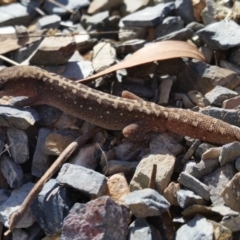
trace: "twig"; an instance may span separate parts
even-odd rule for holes
[[[22,65],[18,63],[0,54],[0,59],[1,59],[12,64],[13,65],[17,66]]]
[[[155,190],[156,185],[155,187],[156,178],[157,166],[156,164],[153,164],[152,170],[149,182],[148,188],[150,188]]]
[[[91,138],[98,132],[102,129],[97,127],[85,133],[79,137],[66,148],[57,159],[45,173],[39,180],[35,185],[23,202],[19,209],[12,214],[9,223],[9,230],[5,232],[5,236],[9,234],[15,227],[20,220],[26,211],[27,208],[30,207],[33,202],[43,187],[46,182],[50,179],[52,175],[56,173],[56,172],[69,157],[73,152]]]

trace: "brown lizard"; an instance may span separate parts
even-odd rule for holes
[[[167,130],[182,135],[184,135],[213,143],[223,144],[240,140],[240,128],[233,126],[218,119],[212,117],[188,110],[162,107],[154,103],[141,100],[134,95],[127,93],[123,94],[124,98],[118,97],[102,92],[95,90],[84,85],[32,66],[16,66],[3,69],[0,72],[0,96],[28,96],[28,99],[21,101],[21,106],[27,106],[39,104],[47,104],[58,108],[65,112],[104,128],[112,130],[122,130],[124,136],[133,140],[139,140],[148,139],[148,132],[163,132]]]

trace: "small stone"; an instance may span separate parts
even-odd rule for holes
[[[127,175],[131,175],[135,172],[137,165],[138,167],[139,162],[137,161],[130,162],[126,161],[118,160],[110,160],[107,165],[103,168],[103,172],[104,172],[106,176],[111,175],[122,172],[126,174]]]
[[[62,184],[66,184],[78,190],[88,194],[92,196],[99,196],[103,195],[106,189],[107,185],[107,180],[105,176],[99,173],[83,167],[74,165],[73,164],[65,163],[62,167],[57,177],[57,180]],[[81,176],[81,178],[78,177]]]
[[[36,29],[38,30],[42,29],[46,29],[55,28],[55,29],[59,28],[61,19],[58,15],[54,14],[52,15],[46,15],[42,17],[39,19],[38,20],[36,24]]]
[[[221,147],[215,147],[212,145],[210,144],[208,144],[212,146],[209,147],[211,148],[207,150],[202,154],[202,158],[200,159],[205,160],[217,158],[218,159],[220,155],[221,151]]]
[[[124,174],[122,173],[118,173],[109,177],[107,183],[107,188],[106,195],[110,196],[112,199],[120,204],[124,203],[123,202],[123,198],[130,192],[128,184]]]
[[[61,130],[54,131],[48,134],[46,137],[44,144],[43,150],[46,155],[49,155],[58,156],[65,150],[67,146],[71,143],[79,136],[79,132],[76,130],[65,129],[61,129]]]
[[[166,105],[168,104],[171,88],[173,84],[173,78],[169,77],[168,78],[162,79],[162,80],[159,87],[159,94],[160,96],[158,102],[159,105]]]
[[[26,229],[27,232],[29,237],[28,236],[28,240],[31,240],[42,239],[45,235],[43,231],[36,222],[35,224],[34,222],[34,224]],[[58,239],[52,239],[55,240],[60,240]]]
[[[178,229],[176,235],[176,240],[189,239],[194,239],[198,240],[202,239],[207,240],[212,240],[213,238],[213,226],[212,224],[208,222],[206,218],[200,216],[196,216],[191,220]]]
[[[0,26],[6,26],[23,25],[28,26],[37,14],[35,10],[35,8],[39,8],[41,4],[37,1],[31,1],[31,3],[27,2],[25,3],[27,4],[21,4],[20,2],[16,3],[13,3],[5,6],[1,6],[0,9],[0,17],[1,15],[0,22]]]
[[[157,235],[156,237],[153,230],[152,231],[151,225],[147,222],[145,218],[138,218],[130,224],[128,231],[128,240],[141,240],[139,239],[150,240],[157,239]]]
[[[226,50],[237,46],[240,45],[240,41],[238,37],[240,33],[240,26],[236,23],[234,21],[228,20],[230,21],[221,21],[207,25],[206,27],[198,31],[197,33],[204,42],[213,50]]]
[[[207,63],[210,63],[213,57],[213,52],[209,47],[205,46],[201,46],[199,49],[199,50],[203,55]],[[235,70],[229,69],[230,70],[234,71]]]
[[[61,187],[58,182],[54,179],[50,179],[44,186],[40,193],[38,195],[34,202],[31,206],[32,211],[36,220],[41,227],[47,235],[53,235],[61,232],[64,218],[66,217],[72,206],[74,202],[74,198],[70,194],[67,188]],[[57,192],[53,193],[57,188]]]
[[[236,216],[227,217],[222,219],[221,224],[228,228],[233,232],[237,232],[240,231],[240,215]]]
[[[32,164],[32,175],[37,176],[35,177],[40,177],[46,172],[49,167],[51,163],[51,160],[49,156],[44,153],[44,147],[45,141],[47,137],[52,131],[52,130],[45,128],[40,128],[38,135],[37,142],[37,143],[34,154]]]
[[[233,143],[226,144],[222,146],[220,155],[219,160],[221,166],[223,166],[228,163],[233,161],[237,159],[236,158],[240,157],[240,143],[238,142],[231,142]]]
[[[121,240],[125,240],[128,232],[128,224],[130,215],[128,209],[124,205],[120,205],[114,202],[110,197],[106,196],[102,196],[85,204],[76,203],[72,208],[67,216],[64,220],[61,238],[63,240],[91,239],[102,239]]]
[[[75,129],[79,127],[79,125],[80,127],[83,121],[82,120],[75,117],[71,115],[64,113],[63,113],[58,120],[54,123],[54,127],[57,129]]]
[[[214,229],[214,239],[217,240],[223,240],[221,239],[227,240],[231,240],[232,238],[232,233],[230,229],[219,223],[214,221],[208,220],[208,222],[209,222],[213,225]]]
[[[89,27],[96,28],[101,27],[105,27],[105,24],[106,26],[110,16],[109,14],[109,11],[102,11],[104,12],[100,12],[91,16],[86,19],[86,26]]]
[[[221,60],[220,62],[220,66],[223,68],[225,68],[235,72],[239,75],[240,75],[240,67],[237,66],[225,60]]]
[[[231,51],[231,55],[230,56],[229,61],[239,67],[240,67],[240,48],[235,48],[237,49],[234,49]]]
[[[140,39],[133,39],[131,40],[130,40],[122,42],[116,46],[116,48],[117,54],[121,54],[126,55],[130,53],[132,53],[138,50],[144,46],[146,42],[146,40]]]
[[[57,37],[51,36],[53,37],[48,37],[43,40],[34,55],[30,58],[30,63],[34,65],[54,65],[54,66],[66,63],[72,55],[76,49],[76,44],[73,37]]]
[[[96,169],[98,165],[98,161],[96,157],[97,156],[100,154],[100,150],[99,145],[98,143],[92,143],[94,144],[89,144],[84,146],[79,149],[75,154],[68,162],[75,165],[81,166],[86,168],[95,170]]]
[[[239,126],[240,126],[239,119],[239,114],[237,110],[231,110],[214,107],[209,108],[201,109],[200,112],[201,113],[208,115],[215,118],[219,119],[228,123],[232,125]]]
[[[195,90],[191,90],[193,91],[189,91],[187,94],[191,101],[197,106],[201,107],[205,107],[210,105],[209,101],[199,92]]]
[[[208,201],[210,197],[209,190],[209,188],[204,184],[197,179],[192,176],[186,172],[182,172],[179,176],[178,181],[180,183],[184,186],[188,188],[200,196],[204,199]]]
[[[137,190],[147,188],[149,184],[150,177],[152,172],[153,164],[156,164],[157,166],[156,178],[155,182],[156,186],[156,190],[161,193],[163,193],[164,189],[167,187],[170,182],[174,167],[175,161],[175,157],[171,155],[167,154],[166,155],[162,154],[150,154],[141,160],[137,167],[137,168],[131,181],[129,187],[130,185],[130,190],[131,192]],[[162,167],[157,167],[160,166]]]
[[[221,167],[217,169],[213,172],[203,177],[202,181],[208,186],[210,194],[210,198],[214,206],[215,205],[223,205],[224,203],[224,201],[222,197],[221,198],[221,193],[225,187],[226,185],[232,178],[236,172],[234,168],[231,164],[228,164],[223,167]]]
[[[181,187],[179,183],[171,182],[168,186],[164,191],[163,194],[166,199],[170,204],[174,206],[178,206],[177,196],[177,192],[181,189]]]
[[[234,97],[238,95],[238,93],[227,88],[220,86],[215,86],[211,91],[206,94],[205,95],[206,99],[210,102],[210,104],[218,106],[222,106],[223,101],[230,98]]]
[[[236,96],[236,97],[231,98],[223,101],[222,108],[228,109],[232,109],[237,108],[240,104],[240,96]]]
[[[65,8],[58,6],[55,4],[49,1],[44,2],[44,3],[43,7],[47,14],[55,14],[61,16],[67,15],[69,12],[66,10],[69,9],[74,9],[79,10],[88,6],[89,6],[90,3],[89,0],[80,0],[82,1],[68,0],[67,2],[64,0],[58,0],[58,4],[59,3],[66,7]]]
[[[173,138],[173,137],[166,133],[161,133],[152,139],[149,145],[151,155],[152,154],[154,154],[169,153],[175,156],[176,156],[183,152],[183,146],[177,142],[177,140]]]
[[[113,0],[115,1],[109,0],[93,0],[90,5],[88,9],[88,14],[94,14],[98,12],[102,12],[106,10],[110,10],[112,8],[116,8],[120,6],[123,2],[123,0]]]
[[[178,205],[182,208],[184,209],[187,208],[187,207],[195,204],[202,205],[206,204],[206,202],[203,198],[198,195],[197,195],[193,192],[189,190],[182,189],[178,191],[177,192],[177,197]]]
[[[28,235],[24,230],[20,229],[13,229],[12,234],[12,240],[28,240]]]
[[[97,72],[101,71],[107,68],[115,63],[116,57],[116,50],[112,47],[111,47],[110,43],[100,42],[93,48],[93,60],[92,62],[94,71]]]
[[[11,188],[18,188],[22,186],[23,182],[23,172],[21,166],[17,165],[11,158],[5,155],[1,157],[0,167],[3,175],[6,179],[8,183]]]
[[[193,36],[193,31],[191,29],[187,28],[184,28],[179,30],[168,34],[161,37],[159,37],[154,41],[159,41],[172,40],[187,41],[189,38],[190,40]]]
[[[20,164],[24,163],[25,162],[29,159],[29,153],[28,138],[25,132],[21,130],[14,128],[9,128],[7,131],[7,136],[9,145],[11,146],[10,148],[10,152],[13,159],[15,163]]]
[[[31,109],[22,109],[13,107],[5,106],[0,106],[0,126],[11,127],[13,127],[21,129],[27,129],[30,125],[34,125],[36,121],[40,120],[39,119],[39,116],[37,112],[35,110]]]
[[[160,23],[155,27],[155,39],[161,37],[162,37],[171,33],[182,29],[183,27],[184,29],[184,23],[180,16],[176,17],[170,16],[168,17],[167,17]]]
[[[193,108],[195,106],[188,96],[187,94],[182,94],[182,100],[184,108],[189,109]]]
[[[122,18],[121,21],[123,22],[124,26],[131,27],[147,27],[154,26],[162,21],[168,13],[170,13],[175,7],[174,3],[160,3],[155,6],[151,7],[144,8],[144,9],[128,15],[127,16]]]
[[[239,156],[236,160],[235,164],[235,168],[240,172],[240,158]]]
[[[197,22],[202,22],[202,17],[201,15],[203,10],[206,6],[206,0],[192,0],[193,10],[194,12],[194,16]]]
[[[240,187],[240,173],[236,173],[233,178],[229,181],[224,189],[221,194],[222,198],[223,197],[225,204],[231,208],[232,209],[236,211],[240,212],[240,208],[239,204],[240,198],[240,193],[239,191]]]
[[[33,187],[35,185],[34,184],[30,182],[21,186],[20,188],[13,190],[11,195],[0,207],[0,220],[4,225],[5,227],[9,227],[9,222],[11,214],[19,209],[20,206]],[[35,221],[31,210],[28,208],[20,222],[17,224],[16,228],[26,228],[32,225]]]
[[[118,37],[121,42],[136,39],[145,39],[148,31],[147,32],[147,27],[123,27],[119,29]]]
[[[191,22],[195,21],[193,9],[192,0],[176,0],[175,3],[176,10],[176,15],[180,16],[183,20],[185,24],[187,24]]]
[[[193,22],[190,23],[186,25],[186,27],[192,29],[192,31],[197,32],[199,30],[204,28],[205,26],[202,24],[198,22],[193,21]]]
[[[140,218],[152,216],[158,216],[169,209],[170,205],[166,199],[160,194],[156,191],[152,189],[148,188],[145,188],[147,189],[137,190],[132,192],[127,195],[124,200],[126,205],[129,206],[129,207],[133,214],[134,215],[138,218]]]
[[[219,162],[217,158],[213,158],[215,159],[208,159],[204,161],[203,160],[198,163],[193,165],[191,168],[191,171],[190,168],[187,172],[191,175],[198,179],[201,179],[203,176],[208,174],[212,172],[218,168],[219,166]]]

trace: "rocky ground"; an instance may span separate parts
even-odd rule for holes
[[[175,239],[180,240],[191,239],[240,239],[240,142],[234,142],[223,145],[212,144],[167,132],[152,135],[149,142],[136,142],[125,139],[120,131],[101,130],[97,133],[68,158],[66,163],[48,180],[29,208],[24,209],[24,215],[13,230],[7,233],[12,213],[18,210],[34,186],[52,164],[75,139],[95,129],[93,125],[69,115],[56,108],[45,105],[22,108],[14,106],[20,97],[3,96],[0,100],[0,149],[1,153],[0,166],[0,227],[2,239],[27,240],[126,240]],[[16,65],[33,65],[73,80],[80,80],[120,63],[141,49],[155,43],[170,40],[185,41],[198,49],[204,57],[205,61],[188,58],[178,50],[172,57],[164,55],[158,56],[155,62],[147,62],[148,56],[140,56],[134,64],[87,82],[91,87],[120,97],[123,90],[127,90],[146,100],[168,107],[183,108],[203,113],[240,127],[240,0],[110,0],[52,1],[26,0],[22,1],[0,0],[0,68]]]

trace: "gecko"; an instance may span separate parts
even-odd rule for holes
[[[33,66],[14,66],[5,68],[0,71],[0,96],[24,96],[29,97],[18,103],[18,106],[29,106],[41,104],[47,104],[57,108],[69,114],[106,129],[113,130],[121,130],[125,137],[135,141],[141,141],[149,138],[149,133],[154,132],[160,133],[168,130],[179,135],[187,136],[211,143],[218,144],[225,144],[234,141],[240,141],[240,128],[236,127],[218,119],[196,112],[184,109],[163,107],[152,102],[145,101],[135,95],[124,91],[122,97],[114,96],[91,88],[85,85]]]

